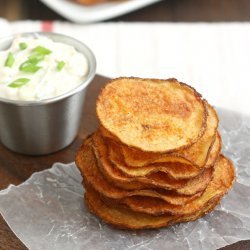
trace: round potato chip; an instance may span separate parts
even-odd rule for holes
[[[173,224],[195,220],[213,210],[220,200],[221,197],[216,197],[210,201],[201,209],[192,214],[183,216],[173,215],[163,214],[165,215],[155,216],[151,215],[132,211],[132,210],[115,206],[110,206],[105,203],[101,198],[99,193],[94,190],[91,186],[86,186],[85,200],[87,206],[92,213],[96,215],[104,221],[109,224],[117,228],[124,229],[148,229],[159,228],[173,225]]]
[[[229,189],[232,185],[235,178],[235,173],[234,168],[231,161],[224,157],[225,156],[220,156],[219,160],[215,163],[213,177],[211,181],[201,196],[191,201],[184,205],[173,205],[166,202],[157,198],[146,197],[144,196],[139,196],[127,197],[119,200],[118,202],[122,203],[128,206],[132,211],[147,213],[153,215],[158,215],[166,213],[172,214],[181,215],[191,214],[200,209],[210,200],[214,197],[224,195]]]
[[[218,157],[220,153],[221,147],[221,139],[219,133],[217,132],[215,140],[210,147],[207,162],[205,166],[201,169],[189,164],[183,164],[173,160],[169,162],[156,163],[145,166],[137,167],[138,168],[128,166],[124,163],[123,158],[119,158],[119,154],[115,153],[113,148],[109,148],[109,158],[113,165],[123,172],[124,175],[132,177],[146,176],[150,177],[150,174],[158,172],[163,172],[171,177],[175,179],[185,179],[192,178],[198,175],[202,172],[204,168],[208,168],[213,166]]]
[[[182,164],[188,165],[192,165],[198,168],[202,168],[205,166],[211,147],[214,142],[218,125],[218,117],[213,107],[208,104],[208,111],[207,124],[205,132],[201,138],[195,143],[191,146],[186,149],[181,150],[171,153],[152,153],[134,149],[112,140],[107,131],[102,126],[100,130],[102,134],[106,139],[109,146],[110,156],[111,162],[115,158],[122,158],[124,162],[127,166],[134,167],[141,167],[146,166],[153,163],[165,163],[178,162]]]
[[[197,176],[193,178],[187,179],[183,179],[177,180],[162,172],[153,173],[148,176],[136,177],[131,177],[127,176],[116,167],[109,161],[107,148],[99,132],[96,132],[93,136],[94,151],[96,156],[98,166],[100,170],[107,180],[115,186],[128,190],[151,188],[162,188],[168,190],[175,190],[177,193],[182,194],[192,195],[202,191],[205,189],[212,177],[213,168],[206,168]]]
[[[133,78],[119,78],[113,80],[103,88],[98,98],[96,107],[97,115],[102,126],[114,136],[119,141],[128,146],[150,152],[171,152],[190,147],[194,143],[203,135],[206,127],[207,115],[207,111],[206,104],[195,90],[187,85],[179,82],[175,79],[162,80]]]
[[[97,166],[97,162],[94,155],[91,141],[91,137],[84,142],[81,148],[78,152],[76,158],[76,163],[84,179],[84,183],[88,183],[90,185],[98,192],[107,197],[114,199],[121,199],[126,197],[135,196],[135,195],[140,196],[155,197],[170,203],[174,205],[183,205],[188,202],[196,198],[202,194],[201,192],[191,196],[181,195],[174,192],[161,189],[153,189],[131,190],[126,190],[118,188],[107,181],[103,176],[99,170]]]

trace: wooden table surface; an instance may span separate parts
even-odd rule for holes
[[[9,184],[13,184],[17,185],[28,179],[32,173],[50,168],[54,162],[59,162],[68,163],[74,161],[75,152],[79,147],[83,139],[89,134],[96,130],[98,125],[95,113],[95,104],[97,96],[101,89],[107,81],[108,79],[101,76],[96,76],[90,85],[87,90],[85,103],[83,109],[82,120],[79,133],[75,141],[68,147],[56,153],[44,156],[25,156],[10,151],[0,144],[0,189],[6,188]],[[17,250],[26,248],[16,237],[9,228],[1,216],[0,217],[0,249],[10,250],[14,249]],[[243,241],[224,248],[226,250],[238,250],[236,249],[245,250],[250,249],[250,241]]]

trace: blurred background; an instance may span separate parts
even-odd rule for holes
[[[207,22],[228,21],[250,21],[250,0],[164,0],[148,7],[120,17],[111,21],[154,21],[195,22],[203,21]],[[11,21],[28,19],[35,20],[39,19],[48,20],[66,20],[43,4],[43,3],[38,0],[0,0],[0,16]],[[52,2],[55,0],[49,0]]]
[[[16,33],[32,31],[51,31],[72,36],[86,43],[93,51],[97,59],[97,73],[108,77],[129,76],[164,78],[174,77],[195,87],[213,105],[240,112],[250,114],[250,103],[248,95],[250,88],[250,74],[248,74],[250,62],[250,0],[132,0],[116,1],[90,6],[81,5],[76,3],[77,0],[0,0],[0,36]]]

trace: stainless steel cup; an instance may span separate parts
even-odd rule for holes
[[[57,42],[61,42],[73,46],[79,52],[84,54],[88,61],[89,71],[84,81],[78,86],[65,94],[49,99],[38,101],[17,101],[0,98],[0,138],[3,145],[15,152],[32,155],[37,155],[48,154],[59,150],[67,146],[73,141],[77,134],[79,128],[86,87],[92,80],[95,74],[96,68],[96,61],[94,55],[88,47],[79,41],[67,36],[53,33],[37,32],[39,33],[27,33],[19,34],[19,36],[36,36],[41,35],[46,36]],[[0,39],[0,50],[8,48],[15,36],[11,36]]]

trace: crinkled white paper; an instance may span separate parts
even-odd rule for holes
[[[31,178],[19,186],[12,186],[0,192],[0,212],[14,232],[28,248],[37,250],[44,249],[64,250],[91,249],[97,250],[102,249],[138,249],[142,250],[151,249],[155,250],[160,249],[198,249],[212,250],[245,239],[250,239],[250,117],[227,111],[219,110],[220,120],[221,120],[220,129],[224,144],[223,152],[234,161],[237,171],[237,180],[233,188],[212,213],[196,221],[177,225],[169,228],[157,230],[129,231],[117,230],[107,225],[88,212],[83,202],[83,190],[81,184],[81,176],[74,163],[66,165],[59,163],[54,164],[52,168],[39,173],[33,174]]]

